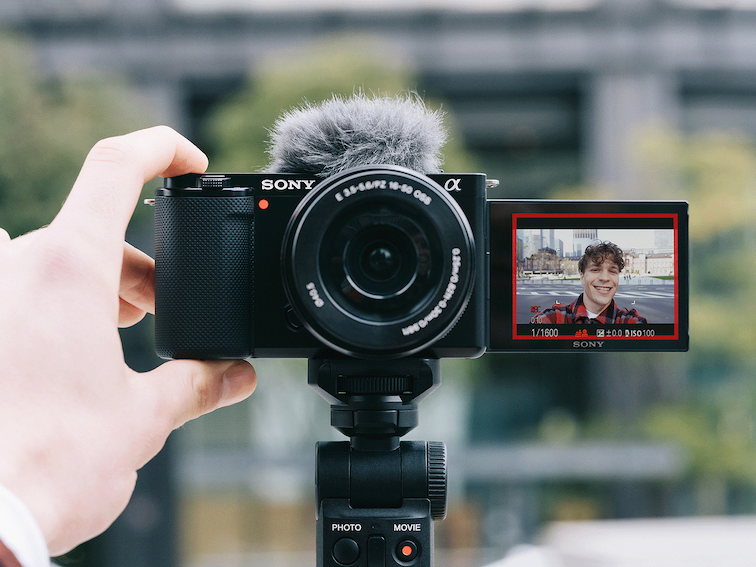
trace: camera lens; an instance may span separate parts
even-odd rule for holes
[[[354,356],[401,356],[417,352],[445,334],[461,314],[468,300],[473,276],[473,237],[465,216],[457,204],[431,179],[406,169],[389,166],[368,166],[347,171],[323,181],[299,204],[287,227],[282,256],[284,281],[290,301],[307,328],[329,347]]]
[[[431,227],[423,227],[422,223],[412,218],[412,211],[401,206],[401,203],[383,202],[384,199],[367,199],[358,206],[345,208],[324,231],[322,265],[321,270],[328,275],[324,283],[336,303],[345,311],[371,321],[388,321],[402,315],[402,311],[410,310],[427,287],[432,268],[430,259],[433,253],[428,234]]]

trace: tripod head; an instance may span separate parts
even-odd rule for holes
[[[430,359],[363,360],[334,359],[310,359],[308,369],[308,381],[331,405],[331,424],[351,439],[347,442],[319,443],[317,461],[317,567],[363,567],[409,566],[428,567],[432,566],[433,544],[432,520],[446,517],[446,449],[442,442],[403,442],[399,439],[418,424],[418,403],[440,384],[439,361]]]
[[[359,450],[393,450],[399,446],[399,438],[418,425],[418,403],[434,390],[440,383],[439,361],[431,359],[402,359],[380,360],[344,359],[311,359],[308,364],[308,381],[331,405],[331,425],[350,438],[352,446]]]

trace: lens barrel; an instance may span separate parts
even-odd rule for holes
[[[462,314],[469,299],[475,274],[473,233],[462,209],[437,183],[417,172],[395,166],[365,166],[345,171],[321,182],[297,207],[287,228],[282,251],[283,280],[287,295],[295,311],[309,331],[330,347],[352,356],[403,356],[418,352],[446,334]]]

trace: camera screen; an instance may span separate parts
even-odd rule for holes
[[[666,201],[640,202],[521,201],[491,200],[490,205],[490,298],[491,312],[490,351],[565,350],[649,350],[682,351],[688,349],[688,276],[687,203]]]

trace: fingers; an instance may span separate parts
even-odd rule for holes
[[[252,394],[256,386],[256,374],[252,365],[244,361],[206,361],[176,360],[165,363],[153,371],[140,375],[154,387],[157,400],[157,408],[161,419],[167,419],[172,430],[197,417],[218,408],[227,406],[245,399]]]
[[[51,226],[62,225],[75,230],[91,242],[110,247],[108,254],[123,242],[126,228],[133,212],[144,184],[159,175],[171,176],[192,172],[203,172],[207,166],[207,158],[199,149],[170,128],[157,127],[98,142],[90,152],[67,200]]]
[[[8,232],[1,228],[0,229],[0,244],[5,243],[3,242],[8,242],[11,240],[10,236]]]
[[[123,252],[123,261],[119,292],[120,299],[119,320],[119,326],[124,327],[132,325],[141,320],[146,312],[154,313],[155,296],[154,287],[155,264],[153,259],[146,254],[127,243],[124,243]]]
[[[120,328],[125,328],[130,327],[140,322],[146,316],[146,311],[135,306],[119,297],[118,326]]]

